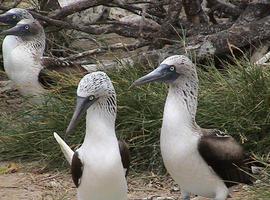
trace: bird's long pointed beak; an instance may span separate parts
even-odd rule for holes
[[[148,74],[136,80],[132,85],[133,86],[138,86],[143,85],[147,83],[154,82],[159,82],[168,80],[170,78],[171,72],[167,70],[168,66],[169,65],[166,65],[162,64],[154,70]]]
[[[72,132],[75,128],[77,125],[79,121],[83,116],[86,112],[89,107],[93,104],[93,101],[91,101],[86,97],[77,97],[77,100],[75,110],[73,114],[72,118],[66,131],[66,134],[68,134]]]
[[[16,23],[11,20],[13,18],[11,18],[9,13],[3,13],[5,14],[1,14],[0,17],[0,23],[7,25],[15,25]]]
[[[20,27],[18,26],[14,26],[16,27],[13,27],[9,29],[5,30],[1,32],[0,33],[2,35],[13,35],[20,36],[21,35],[20,32]]]

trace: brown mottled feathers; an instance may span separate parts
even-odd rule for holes
[[[73,155],[72,161],[71,164],[71,172],[73,181],[76,187],[78,188],[80,184],[80,180],[82,176],[83,170],[83,165],[79,157],[78,152],[75,151]]]
[[[120,153],[121,159],[124,169],[126,169],[126,173],[125,176],[127,176],[129,171],[131,157],[130,156],[130,152],[127,144],[122,140],[118,140],[118,142]]]
[[[235,139],[230,136],[223,134],[219,135],[218,130],[213,131],[209,129],[203,129],[208,132],[203,134],[198,145],[198,149],[200,154],[206,162],[215,172],[219,177],[223,179],[227,187],[229,187],[239,183],[252,184],[252,177],[247,174],[251,172],[251,167],[246,162],[246,156],[244,153],[243,149],[235,140]]]
[[[55,71],[55,72],[60,73],[65,73],[80,74],[84,75],[88,73],[86,69],[85,69],[79,64],[67,61],[62,61],[61,59],[49,57],[42,57],[41,59],[41,63],[44,68],[40,71],[38,79],[41,84],[44,88],[48,89],[57,82],[57,80],[49,75],[51,73]]]

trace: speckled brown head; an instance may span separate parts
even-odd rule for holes
[[[21,37],[37,36],[41,37],[41,36],[45,35],[44,32],[43,28],[37,20],[31,19],[24,19],[20,21],[19,21],[16,26],[13,27],[2,32],[1,31],[1,35],[13,35]]]
[[[148,74],[140,78],[132,84],[136,86],[141,85],[152,82],[164,82],[168,84],[172,93],[181,101],[185,104],[193,119],[195,119],[196,112],[197,106],[198,82],[197,72],[196,71],[196,67],[189,58],[183,55],[175,55],[167,58],[154,70]]]
[[[136,86],[141,85],[152,82],[164,82],[169,84],[172,85],[179,82],[180,81],[184,83],[186,81],[193,81],[197,82],[198,80],[196,71],[196,67],[189,58],[183,55],[175,55],[167,58],[154,70],[148,74],[140,78],[132,84]]]
[[[67,134],[73,131],[76,126],[78,122],[91,106],[94,109],[99,109],[103,111],[108,115],[112,116],[114,119],[116,116],[117,105],[116,102],[116,95],[115,90],[111,81],[107,74],[103,72],[97,71],[99,72],[94,72],[86,75],[82,78],[78,86],[77,91],[77,101],[74,113],[69,125],[66,131]]]

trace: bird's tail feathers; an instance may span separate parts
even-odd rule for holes
[[[60,146],[61,149],[66,159],[69,163],[71,165],[72,158],[74,153],[73,151],[65,142],[56,132],[54,132],[54,136],[56,140]]]

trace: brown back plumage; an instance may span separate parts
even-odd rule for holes
[[[118,140],[118,142],[120,153],[121,159],[124,169],[126,169],[126,173],[125,176],[127,176],[129,171],[130,163],[131,160],[130,153],[128,146],[123,140]]]
[[[243,148],[235,141],[235,139],[230,136],[223,134],[222,135],[216,134],[218,130],[212,131],[210,128],[208,132],[203,134],[198,145],[198,149],[200,154],[206,162],[215,172],[219,177],[223,179],[227,187],[229,187],[239,183],[252,184],[252,177],[248,174],[251,174],[251,166],[247,162],[246,156],[245,156]]]
[[[83,170],[83,165],[79,157],[78,152],[75,151],[73,155],[72,161],[71,164],[71,169],[72,179],[76,187],[78,188],[80,184],[80,180],[82,176]]]

